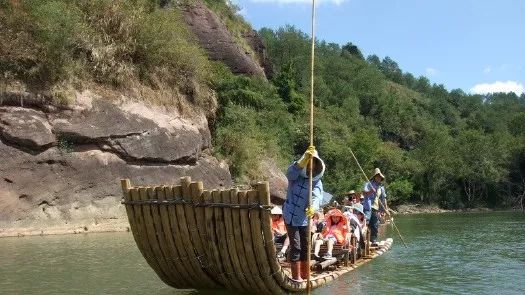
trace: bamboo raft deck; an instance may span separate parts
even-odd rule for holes
[[[244,191],[236,189],[218,190],[204,190],[202,182],[192,182],[190,177],[182,177],[180,185],[145,186],[132,186],[128,179],[122,180],[123,200],[136,244],[147,262],[163,282],[175,288],[212,289],[228,289],[240,292],[254,292],[265,294],[281,294],[306,291],[306,282],[296,282],[291,279],[290,269],[285,267],[286,263],[281,263],[277,260],[270,219],[270,198],[268,182],[260,182],[255,189]],[[339,266],[333,270],[318,272],[312,271],[311,288],[317,288],[358,267],[389,250],[392,244],[392,239],[380,242],[378,249],[366,250],[362,259],[352,259],[351,264]]]

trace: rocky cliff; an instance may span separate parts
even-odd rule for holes
[[[238,42],[218,16],[203,3],[198,1],[195,1],[188,4],[180,5],[180,8],[191,32],[195,35],[200,45],[206,49],[210,59],[223,62],[230,68],[233,73],[267,77],[271,77],[272,73],[271,66],[267,59],[264,45],[262,40],[256,32],[252,30],[247,30],[242,37],[251,49],[248,51]]]
[[[48,104],[33,103],[39,99],[28,93],[3,93],[1,99],[4,103],[0,108],[0,236],[124,230],[128,227],[123,206],[119,202],[121,198],[119,182],[120,178],[130,178],[134,183],[145,184],[177,183],[180,176],[188,175],[195,179],[202,179],[207,187],[231,186],[232,182],[228,169],[209,154],[211,139],[205,115],[195,114],[191,119],[183,118],[175,111],[149,105],[123,97],[116,101],[106,99],[87,92],[77,93],[75,102],[65,109],[60,109]],[[22,98],[17,107],[13,95]]]

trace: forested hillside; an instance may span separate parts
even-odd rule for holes
[[[343,46],[319,40],[316,44],[315,117],[315,144],[328,165],[324,180],[327,191],[337,194],[361,187],[361,174],[349,151],[352,149],[366,171],[370,174],[374,167],[380,167],[387,176],[387,187],[392,201],[397,204],[405,202],[435,203],[445,208],[464,208],[482,206],[499,207],[519,206],[525,189],[525,97],[512,94],[470,95],[459,89],[449,91],[442,85],[433,84],[425,77],[416,77],[401,70],[389,56],[382,59],[374,55],[365,58],[356,45],[349,43]],[[269,83],[242,77],[231,77],[220,82],[217,86],[220,99],[220,111],[215,132],[216,143],[222,153],[231,159],[234,175],[250,175],[255,178],[258,171],[253,171],[251,161],[265,157],[278,157],[284,166],[305,149],[308,141],[307,108],[309,88],[309,36],[290,25],[276,30],[262,29],[258,32],[264,39],[275,74]]]

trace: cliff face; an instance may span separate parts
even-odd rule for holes
[[[66,109],[60,110],[46,104],[34,104],[35,98],[29,93],[16,94],[25,98],[25,107],[14,105],[13,94],[2,94],[3,105],[0,109],[0,236],[121,230],[125,230],[128,225],[123,206],[119,203],[121,196],[119,179],[130,178],[134,184],[161,184],[176,183],[181,176],[188,175],[195,179],[203,180],[206,187],[231,186],[231,177],[227,168],[208,154],[211,140],[205,116],[197,113],[191,120],[184,119],[176,112],[134,101],[124,97],[117,101],[111,101],[85,92],[76,94],[76,102]]]
[[[184,18],[190,30],[196,37],[200,45],[205,49],[211,59],[225,63],[231,70],[234,74],[243,74],[270,78],[271,74],[270,64],[266,58],[265,48],[260,37],[252,30],[245,32],[242,37],[252,49],[250,53],[241,46],[219,17],[203,3],[199,1],[195,1],[189,4],[180,5]]]

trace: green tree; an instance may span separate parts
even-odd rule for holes
[[[342,56],[350,55],[355,57],[361,60],[365,60],[364,59],[363,55],[360,50],[357,46],[350,42],[347,42],[342,48],[342,53],[341,51]]]

